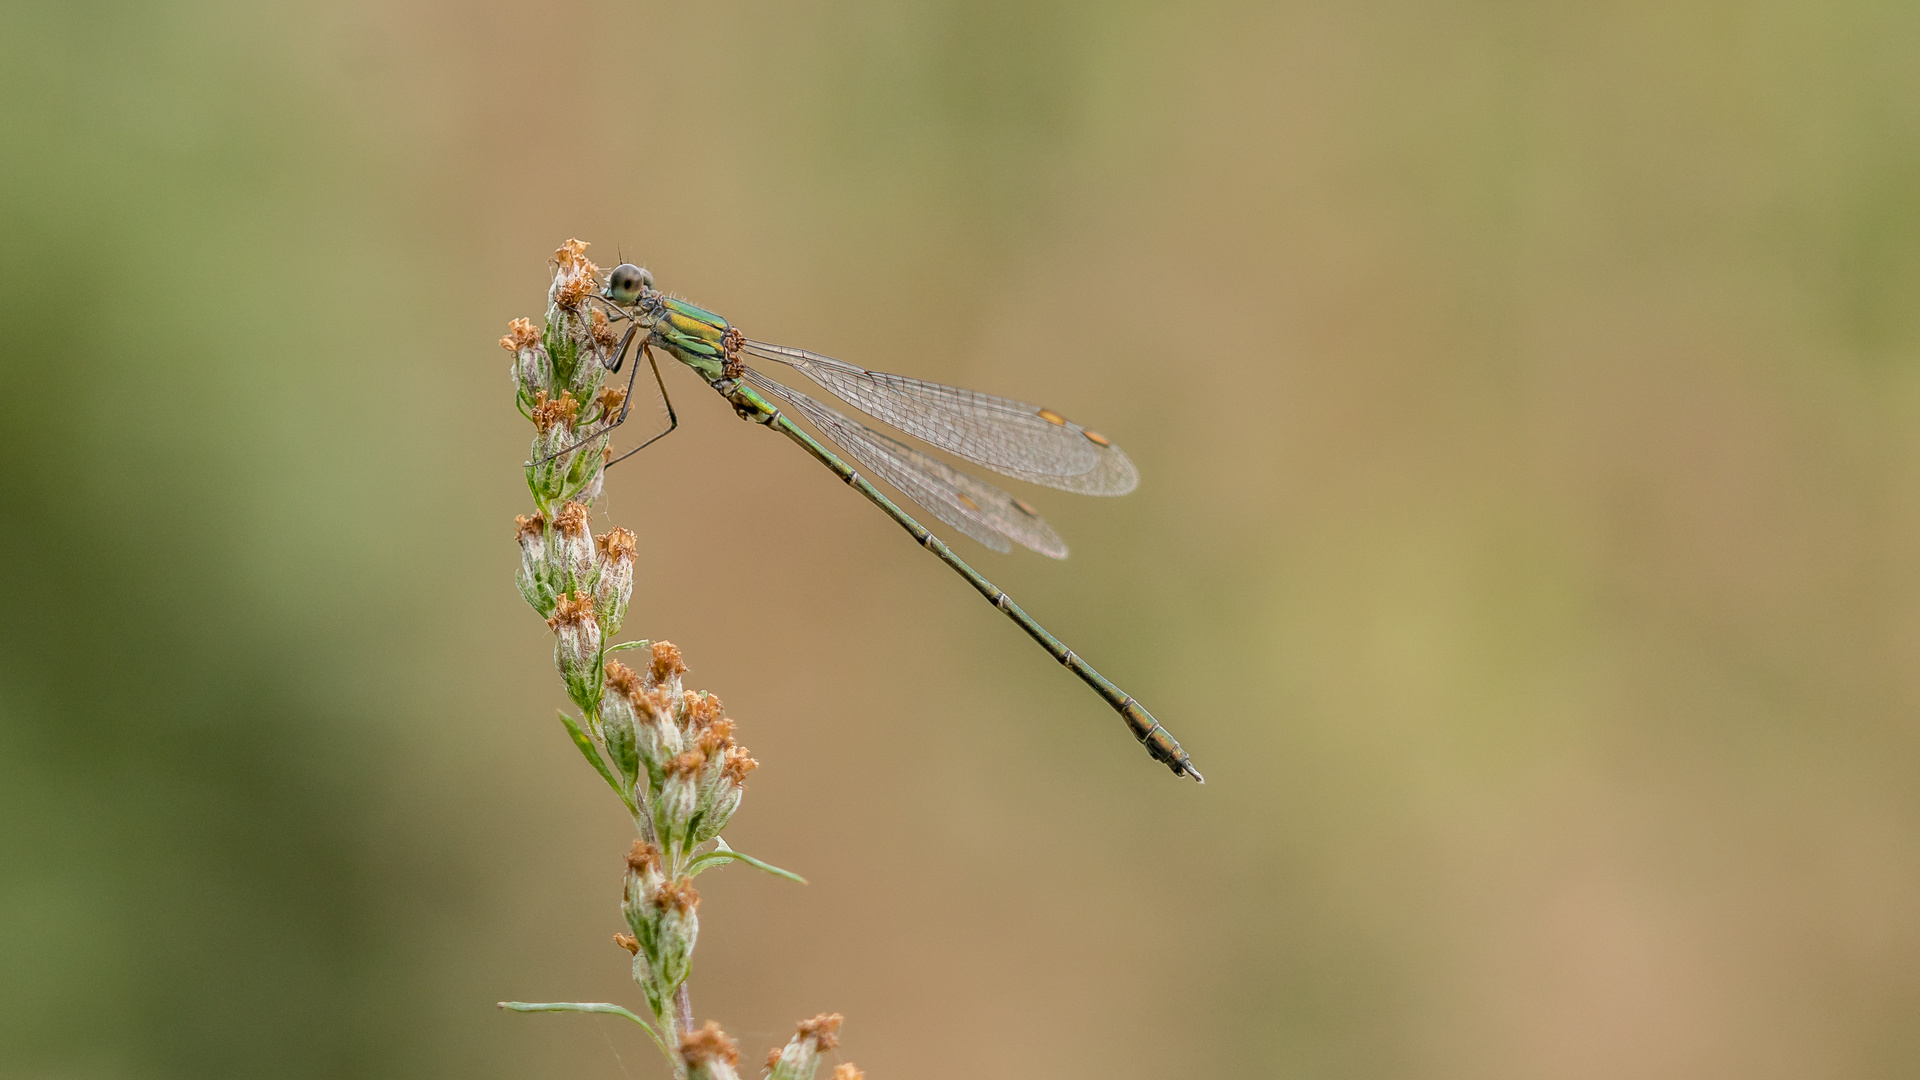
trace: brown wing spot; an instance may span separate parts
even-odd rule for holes
[[[1013,496],[1011,500],[1014,506],[1022,512],[1029,516],[1038,517],[1037,510],[1023,500]]]
[[[957,501],[970,511],[979,512],[979,507],[975,501],[965,494],[957,494]]]
[[[1089,440],[1102,447],[1109,447],[1112,445],[1110,441],[1098,433],[1091,430],[1084,430],[1083,433]]]
[[[1048,422],[1057,425],[1063,425],[1067,422],[1064,417],[1048,409],[1042,408],[1037,415]]]

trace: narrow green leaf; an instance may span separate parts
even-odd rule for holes
[[[608,653],[634,649],[649,648],[651,644],[650,640],[639,640],[620,643],[606,648],[603,652]]]
[[[729,861],[739,861],[771,874],[802,884],[808,883],[804,878],[792,872],[772,865],[761,860],[729,848],[723,840],[715,839],[719,846],[716,850],[699,855],[689,866],[689,875],[696,875],[705,870]]]
[[[572,1012],[617,1015],[627,1018],[642,1027],[662,1050],[666,1048],[655,1028],[644,1019],[623,1007],[609,1003],[565,1002],[537,1003],[513,1002],[498,1002],[497,1006],[506,1010],[525,1013],[540,1012]]]
[[[622,791],[621,785],[609,768],[593,743],[575,720],[563,711],[557,712],[575,744],[588,761],[622,800],[631,813],[636,811],[630,795]]]

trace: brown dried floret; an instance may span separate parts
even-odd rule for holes
[[[691,878],[684,876],[674,881],[662,883],[656,890],[652,898],[655,905],[662,909],[673,908],[684,914],[693,912],[698,906],[700,898],[693,885]]]
[[[604,665],[605,685],[608,690],[633,700],[643,692],[639,674],[617,660],[610,660]]]
[[[688,711],[691,725],[697,728],[706,728],[724,720],[724,707],[717,696],[703,691],[688,698]]]
[[[656,845],[647,841],[635,839],[626,858],[626,864],[629,870],[637,874],[644,874],[651,870],[661,869],[663,857],[660,848]]]
[[[737,1045],[722,1030],[716,1022],[710,1020],[703,1027],[684,1036],[681,1040],[679,1048],[682,1058],[691,1066],[707,1061],[722,1060],[731,1066],[737,1063],[738,1057]]]
[[[516,539],[525,539],[543,535],[546,525],[546,521],[542,515],[536,513],[530,516],[526,515],[516,515]]]
[[[509,333],[500,339],[500,345],[509,352],[517,353],[521,350],[538,345],[540,341],[540,335],[534,328],[530,320],[526,318],[516,318],[509,323]]]
[[[580,404],[568,391],[563,390],[557,400],[549,399],[547,392],[541,389],[537,394],[529,414],[537,430],[543,434],[562,423],[572,427],[579,414]]]
[[[672,703],[662,690],[656,689],[645,690],[636,697],[630,698],[636,708],[650,719],[662,722],[674,722],[674,714]]]
[[[563,277],[560,281],[555,294],[555,300],[561,307],[571,309],[576,308],[590,295],[596,291],[596,282],[588,275],[581,273]]]
[[[831,1080],[864,1080],[864,1073],[851,1062],[845,1062],[836,1066],[832,1074]]]
[[[819,1050],[824,1051],[832,1049],[838,1045],[837,1032],[845,1017],[838,1013],[828,1014],[822,1013],[808,1020],[801,1021],[797,1026],[797,1037],[804,1039],[812,1039]]]
[[[613,937],[614,943],[632,955],[637,955],[639,951],[639,945],[636,938],[622,933],[615,933]]]
[[[632,532],[623,527],[616,527],[596,539],[596,543],[602,555],[612,561],[630,560],[635,557],[637,550],[637,539]]]
[[[570,596],[563,593],[559,598],[553,614],[547,621],[550,629],[558,630],[562,626],[583,625],[597,621],[592,598],[583,592],[576,592]]]
[[[597,273],[598,269],[595,265],[585,258],[585,252],[589,244],[575,239],[569,239],[556,250],[550,262],[563,271],[585,271],[589,273]]]
[[[733,783],[742,784],[747,774],[757,768],[758,764],[745,747],[735,746],[726,750],[722,766],[725,774]]]
[[[731,720],[723,719],[700,730],[698,745],[703,755],[710,759],[720,757],[724,752],[733,748],[734,744],[731,736],[733,725]]]
[[[689,670],[683,661],[681,651],[670,642],[660,641],[652,644],[652,675],[656,682],[663,681],[673,675],[682,674]]]
[[[684,780],[690,780],[696,776],[706,761],[706,756],[696,749],[679,754],[666,763],[664,771],[670,777],[677,777]]]
[[[617,418],[626,399],[627,393],[624,388],[606,387],[596,399],[600,407],[600,416],[603,421],[610,421]]]
[[[595,343],[604,348],[610,348],[617,344],[619,339],[612,329],[608,319],[602,311],[596,308],[592,311],[589,321],[589,333]]]
[[[585,535],[588,530],[589,513],[586,507],[577,501],[568,501],[554,517],[554,528],[564,536],[575,537]]]

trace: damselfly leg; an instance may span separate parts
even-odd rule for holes
[[[530,463],[527,467],[539,466],[570,453],[595,440],[603,438],[626,421],[632,404],[634,387],[639,366],[638,362],[629,374],[629,380],[619,414],[602,431],[586,436],[563,448]],[[668,428],[649,438],[639,446],[606,463],[606,469],[674,432],[678,425],[677,416],[651,349],[643,342],[641,350],[653,372],[670,420]],[[616,373],[620,371],[638,329],[637,324],[630,324],[610,362],[603,362],[607,370]],[[601,300],[617,312],[615,319],[631,319],[631,315],[610,302]]]

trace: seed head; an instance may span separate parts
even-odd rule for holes
[[[639,951],[639,945],[637,939],[629,935],[616,932],[612,937],[615,944],[625,950],[631,955],[637,955]]]

